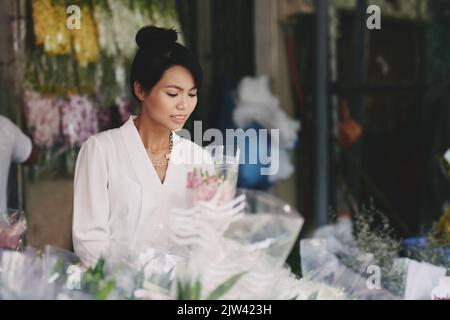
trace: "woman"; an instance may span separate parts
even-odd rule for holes
[[[89,139],[82,147],[78,156],[75,173],[74,191],[73,241],[75,251],[85,265],[92,265],[103,255],[123,250],[131,250],[138,251],[148,246],[167,249],[169,245],[167,227],[168,215],[172,207],[185,207],[186,181],[187,173],[199,159],[207,159],[208,155],[198,146],[173,132],[182,128],[197,104],[197,91],[201,84],[202,72],[198,63],[186,48],[177,42],[177,31],[150,26],[142,28],[136,35],[136,41],[139,48],[131,66],[130,83],[132,92],[141,105],[139,116],[132,116],[122,127],[97,134]]]

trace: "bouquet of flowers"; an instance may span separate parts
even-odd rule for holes
[[[176,270],[176,282],[172,288],[172,292],[185,293],[188,288],[199,290],[193,295],[202,299],[215,297],[218,289],[226,287],[227,291],[222,291],[220,295],[221,299],[263,299],[294,298],[298,295],[293,293],[298,289],[289,270],[285,268],[284,263],[297,237],[303,223],[303,218],[287,204],[265,193],[247,190],[238,190],[238,196],[232,201],[221,207],[209,207],[210,216],[221,215],[215,210],[226,208],[222,213],[234,218],[222,228],[218,227],[217,221],[224,221],[209,216],[207,208],[201,213],[202,204],[187,210],[174,210],[170,226],[171,239],[179,245],[189,247],[189,257],[185,263],[178,264]]]
[[[423,239],[428,244],[422,244],[418,247],[412,247],[412,240],[402,241],[395,239],[391,228],[386,217],[372,206],[364,207],[360,213],[355,214],[353,221],[348,218],[340,218],[336,224],[326,226],[317,230],[313,239],[306,239],[301,241],[301,260],[303,276],[307,279],[343,288],[348,297],[358,299],[400,299],[413,300],[430,299],[432,290],[445,276],[450,265],[444,250],[431,239]]]
[[[297,211],[282,201],[266,193],[246,190],[238,190],[238,197],[229,203],[230,210],[235,210],[241,214],[221,233],[206,233],[198,229],[195,218],[191,223],[187,220],[182,224],[175,224],[170,231],[176,238],[183,239],[184,243],[190,246],[189,254],[185,256],[176,255],[165,249],[148,248],[142,252],[136,252],[130,248],[118,246],[114,251],[107,252],[96,264],[87,268],[80,265],[73,253],[47,246],[42,254],[31,248],[23,252],[0,251],[0,298],[11,299],[291,299],[345,299],[346,295],[343,289],[333,287],[322,282],[309,279],[298,279],[284,263],[296,239],[304,221]],[[203,220],[204,225],[208,225],[211,220]],[[213,212],[218,207],[211,207]]]
[[[209,202],[215,205],[220,206],[232,200],[235,195],[237,182],[239,161],[239,150],[234,154],[229,154],[224,146],[207,147],[206,149],[211,156],[212,161],[206,162],[211,165],[205,166],[194,167],[192,171],[188,172],[187,181],[187,204],[188,208],[192,208],[200,202]]]

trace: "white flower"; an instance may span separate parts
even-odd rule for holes
[[[450,165],[450,149],[448,149],[444,155],[444,158],[448,165]]]

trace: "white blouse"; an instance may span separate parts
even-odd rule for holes
[[[80,150],[76,165],[74,181],[74,206],[72,231],[74,250],[85,265],[93,265],[102,255],[124,248],[137,251],[148,246],[166,248],[169,244],[168,234],[166,225],[169,211],[173,208],[185,206],[187,172],[194,166],[200,165],[208,170],[212,170],[209,154],[196,144],[173,133],[173,147],[164,182],[162,183],[149,158],[133,120],[137,117],[132,116],[122,127],[97,134],[89,138]],[[206,162],[198,159],[209,159]]]

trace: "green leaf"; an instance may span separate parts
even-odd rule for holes
[[[111,280],[107,282],[104,287],[97,292],[96,297],[97,300],[106,300],[109,296],[115,287],[115,281]]]
[[[185,298],[185,291],[183,283],[180,281],[178,281],[177,284],[177,299],[180,300],[184,300]]]
[[[242,272],[231,277],[227,280],[221,284],[207,296],[207,300],[216,300],[228,292],[237,282],[246,272]]]
[[[201,284],[199,280],[197,279],[194,284],[191,290],[191,297],[190,295],[191,300],[198,300],[200,299],[201,289]]]

